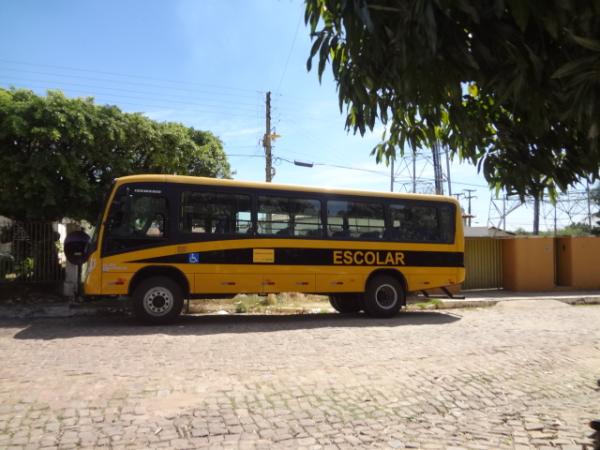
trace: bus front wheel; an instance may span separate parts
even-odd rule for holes
[[[335,295],[330,295],[329,298],[330,303],[333,308],[340,313],[344,314],[348,314],[357,313],[364,309],[364,303],[361,294],[337,294]]]
[[[183,295],[182,290],[178,283],[167,277],[161,276],[144,279],[135,289],[133,293],[133,310],[136,317],[143,322],[151,324],[163,324],[171,322],[180,315],[183,305]]]
[[[365,294],[365,310],[370,316],[380,318],[387,318],[392,317],[397,314],[400,309],[405,302],[405,293],[401,283],[394,277],[387,275],[376,275],[368,282]]]

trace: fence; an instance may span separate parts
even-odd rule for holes
[[[58,232],[58,224],[49,222],[27,222],[15,221],[0,217],[0,283],[36,283],[59,282],[64,279],[64,264],[61,260],[61,251],[60,236]]]

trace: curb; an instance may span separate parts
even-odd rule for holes
[[[475,308],[480,307],[489,307],[494,306],[500,302],[526,300],[548,300],[559,301],[573,306],[576,305],[600,305],[600,295],[572,296],[557,296],[549,295],[547,296],[523,297],[486,298],[478,299],[438,299],[440,302],[438,309]]]
[[[24,305],[0,306],[0,318],[6,319],[63,318],[93,316],[117,313],[121,313],[129,310],[128,305],[121,302],[98,302],[85,304],[77,303],[67,303]]]
[[[65,318],[93,316],[115,314],[122,314],[129,311],[128,303],[121,301],[103,301],[86,303],[61,303],[49,304],[0,306],[0,319],[26,319],[49,318]],[[550,296],[489,298],[473,299],[436,299],[438,303],[433,307],[427,307],[411,310],[432,310],[473,308],[492,307],[500,302],[524,300],[555,300],[571,305],[600,305],[600,295],[568,296]],[[417,303],[425,303],[427,299],[409,300],[409,305]]]
[[[16,306],[0,306],[0,318],[18,319],[35,318],[65,318],[70,317],[73,315],[70,311],[69,305],[58,304],[60,305],[38,305],[26,306],[20,305]]]

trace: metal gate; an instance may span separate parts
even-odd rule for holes
[[[64,277],[64,270],[60,261],[60,242],[56,224],[48,222],[29,222],[15,221],[0,217],[0,283],[41,283],[62,281]]]
[[[465,238],[465,261],[466,277],[462,289],[497,289],[502,288],[502,241],[498,239],[484,238]]]

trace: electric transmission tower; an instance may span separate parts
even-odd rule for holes
[[[391,178],[392,178],[391,186],[397,185],[400,191],[407,192],[431,194],[437,194],[441,195],[445,194],[452,195],[452,190],[450,172],[449,154],[447,149],[442,149],[440,144],[435,144],[431,150],[426,149],[422,149],[406,152],[403,156],[396,159],[393,166]],[[446,169],[444,172],[442,161],[446,157]],[[447,183],[447,190],[444,189],[444,183]]]
[[[554,202],[546,193],[540,199],[540,228],[556,232],[565,227],[578,223],[582,223],[591,226],[592,220],[592,212],[590,206],[590,189],[581,189],[566,192],[559,194]],[[502,194],[491,199],[488,217],[488,225],[506,230],[509,216],[518,209],[526,209],[533,212],[535,200],[532,196],[526,196],[522,201],[518,196]],[[532,213],[530,222],[533,227],[533,213]]]

